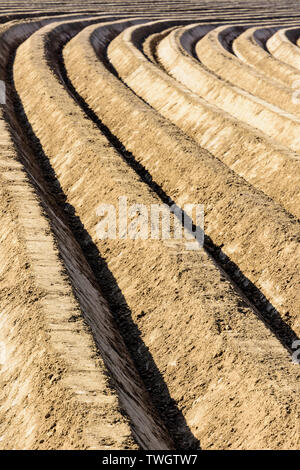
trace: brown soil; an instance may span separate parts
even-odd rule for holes
[[[94,96],[89,99],[85,89],[84,73],[75,68],[75,56],[69,58],[75,72],[72,76],[72,69],[67,62],[70,76],[79,92],[118,138],[148,171],[167,194],[180,206],[180,198],[185,197],[196,202],[205,204],[206,232],[216,246],[222,245],[222,250],[232,261],[238,265],[252,282],[259,286],[267,298],[285,317],[293,316],[295,320],[291,324],[295,330],[299,330],[298,319],[298,311],[292,314],[293,307],[299,302],[291,301],[299,296],[299,285],[298,272],[295,268],[294,260],[290,260],[291,269],[295,273],[289,277],[288,288],[294,290],[294,294],[289,294],[286,298],[288,315],[286,316],[283,297],[278,298],[278,291],[272,291],[272,277],[276,275],[273,285],[279,286],[284,280],[280,269],[274,269],[274,263],[281,257],[289,254],[280,248],[276,249],[274,244],[281,243],[286,244],[287,240],[271,239],[276,234],[292,231],[290,241],[295,240],[294,255],[298,256],[297,239],[299,232],[298,223],[271,201],[240,178],[219,161],[195,144],[143,103],[113,77],[96,59],[94,51],[85,44],[81,49],[79,43],[82,36],[78,34],[70,45],[76,43],[76,54],[85,51],[81,57],[83,61],[86,54],[89,58],[84,62],[89,76],[95,69],[98,77],[93,82],[95,91]],[[274,228],[264,232],[264,239],[256,232],[261,231],[258,219],[264,220],[268,219],[268,226]],[[122,65],[122,57],[130,58],[129,54],[124,51],[114,57],[120,71]],[[118,119],[109,104],[118,97]],[[262,273],[256,262],[265,257],[265,273]],[[125,124],[140,131],[135,134],[127,131]],[[68,60],[69,45],[66,45],[64,56]],[[82,33],[86,37],[94,26]],[[276,256],[267,253],[275,248]],[[288,268],[289,261],[284,261],[285,270]],[[295,279],[294,287],[290,282],[291,278]],[[164,157],[164,165],[158,164]],[[194,167],[194,173],[190,173],[190,167]],[[278,224],[282,225],[282,229],[274,227]],[[245,211],[241,210],[241,206],[248,207]],[[266,269],[269,258],[270,270]],[[286,285],[281,291],[287,293]],[[105,31],[101,30],[101,36],[104,37]]]
[[[64,1],[54,6],[33,2],[2,6],[0,77],[6,84],[6,103],[0,110],[0,206],[2,221],[0,229],[1,316],[0,321],[0,449],[299,449],[299,366],[291,361],[292,343],[300,332],[299,162],[297,112],[289,101],[292,82],[299,72],[262,47],[280,41],[296,47],[297,4],[291,16],[291,6],[262,4],[259,9],[244,2],[193,2],[102,2],[72,6]],[[201,203],[205,209],[205,245],[197,251],[187,251],[184,241],[113,239],[100,240],[97,235],[97,207],[105,202],[117,206],[120,196],[126,196],[128,205]],[[254,58],[269,56],[274,77]],[[196,57],[195,50],[208,63],[204,66]],[[276,29],[285,25],[283,37]],[[225,30],[225,40],[216,34]],[[261,44],[252,41],[259,36]]]

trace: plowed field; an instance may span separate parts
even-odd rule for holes
[[[300,449],[300,92],[300,2],[150,1],[114,1],[1,2],[0,13],[0,217],[0,449]],[[163,233],[163,222],[175,212],[168,233]],[[162,217],[154,227],[152,216],[156,207]]]

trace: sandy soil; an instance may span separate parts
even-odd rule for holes
[[[298,76],[300,4],[231,2],[117,2],[29,2],[6,2],[0,6],[0,79],[6,82],[6,102],[0,109],[0,207],[2,222],[0,226],[0,385],[0,449],[299,449],[299,364],[292,362],[293,344],[299,334],[300,277],[299,214],[299,110],[293,99]],[[205,211],[205,247],[195,251],[188,251],[183,241],[117,238],[100,240],[97,234],[97,206],[104,203],[117,205],[120,197],[127,196],[127,204],[203,203]]]

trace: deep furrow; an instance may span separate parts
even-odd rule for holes
[[[109,438],[111,447],[123,447],[136,448],[127,420],[120,412],[117,397],[109,384],[107,370],[97,353],[89,331],[82,318],[79,305],[68,281],[66,269],[61,260],[52,225],[45,214],[43,206],[19,160],[7,128],[1,118],[1,241],[0,248],[1,270],[1,363],[0,370],[1,396],[0,429],[2,449],[10,449],[13,441],[15,449],[28,449],[71,448],[75,449],[106,448]],[[90,297],[89,304],[97,304],[98,311],[106,310],[105,304],[91,283],[91,276],[79,254],[73,259],[73,269]],[[62,220],[55,214],[59,241],[64,240],[64,248],[71,253],[78,251],[78,246],[73,240]],[[77,267],[80,261],[80,275]]]
[[[281,312],[283,318],[294,316],[293,324],[297,329],[298,313],[291,314],[294,303],[289,304],[287,317],[282,303],[286,285],[282,275],[282,265],[287,271],[289,261],[279,260],[283,256],[288,256],[288,246],[294,239],[295,254],[298,249],[297,235],[300,231],[297,227],[298,222],[292,219],[275,204],[227,169],[223,164],[201,149],[145,106],[128,89],[121,92],[124,99],[124,117],[128,126],[131,115],[131,128],[139,129],[144,125],[147,129],[147,135],[142,131],[137,132],[133,139],[121,123],[121,113],[118,114],[118,121],[113,120],[110,126],[126,146],[145,167],[156,181],[175,202],[179,196],[185,194],[189,200],[205,203],[206,209],[206,232],[212,240],[215,246],[222,246],[222,252],[237,265],[232,271],[242,272]],[[123,42],[122,33],[109,45],[109,53],[123,78],[128,83],[149,101],[160,106],[161,95],[157,94],[157,78],[149,73],[150,64],[136,53],[132,54],[128,43]],[[262,227],[268,219],[268,228],[261,237],[259,217],[263,218]],[[299,281],[295,269],[294,280],[294,294],[297,299]],[[265,267],[264,271],[254,264],[259,258]],[[285,237],[290,229],[295,231],[294,238]],[[161,93],[171,95],[172,91],[165,86]],[[163,155],[164,165],[159,165],[160,155]],[[277,238],[270,241],[275,234],[280,234],[281,241]],[[276,229],[273,224],[283,224],[281,229]],[[239,202],[243,204],[244,211],[238,209]],[[155,134],[156,144],[148,129]],[[140,112],[128,112],[133,107]],[[238,217],[233,216],[234,210],[238,210]],[[155,85],[155,93],[148,90]],[[251,237],[257,241],[251,244]],[[283,301],[290,302],[290,296]],[[104,93],[108,94],[108,84]],[[275,249],[276,256],[270,254]],[[145,141],[149,135],[149,144]],[[143,137],[143,144],[138,140]],[[188,170],[193,167],[193,174]],[[274,283],[270,282],[275,275]],[[115,85],[114,93],[118,92]],[[291,270],[296,266],[292,263]],[[277,244],[282,244],[282,250]],[[98,100],[103,96],[102,91]],[[126,70],[132,73],[127,75]],[[279,287],[282,282],[285,286]]]
[[[299,70],[300,70],[300,49],[296,44],[300,34],[299,28],[285,28],[281,29],[269,38],[266,44],[268,51],[276,58]]]
[[[249,335],[254,321],[255,343],[261,335],[260,349],[264,357],[268,357],[267,349],[271,348],[271,355],[279,354],[286,366],[290,368],[288,358],[276,341],[247,307],[243,305],[244,314],[242,318],[239,311],[240,301],[227,281],[220,282],[220,273],[204,252],[200,250],[187,256],[181,250],[175,252],[160,241],[97,240],[94,233],[96,218],[91,213],[99,202],[117,201],[121,194],[128,196],[128,202],[142,202],[148,205],[158,199],[120,157],[99,132],[84,116],[43,61],[45,44],[53,44],[52,40],[60,34],[65,38],[64,26],[58,26],[52,37],[50,25],[29,38],[18,50],[15,66],[15,81],[27,115],[58,177],[69,203],[73,205],[95,243],[103,254],[122,291],[124,298],[140,328],[144,340],[165,378],[184,413],[183,417],[196,435],[207,447],[224,445],[221,436],[216,436],[218,426],[208,429],[202,413],[220,420],[220,413],[224,413],[222,421],[226,423],[226,402],[231,403],[228,394],[232,386],[237,391],[240,378],[232,376],[232,364],[243,359],[240,348],[249,344]],[[223,377],[228,385],[228,391],[215,389],[215,394],[205,393],[196,402],[194,397],[201,392],[201,382],[208,393],[216,381],[220,363]],[[233,446],[247,446],[247,436],[242,428],[243,416],[247,409],[242,407],[236,421],[237,431]],[[39,118],[39,108],[28,98],[33,83],[37,89],[37,97],[43,95],[47,112],[42,122]],[[202,345],[195,352],[189,355],[189,364],[186,363],[186,347],[196,330],[199,336],[203,330]],[[264,411],[249,426],[261,429],[260,439],[269,440],[262,427]],[[178,428],[178,436],[185,447],[194,444]],[[193,373],[192,390],[184,388],[186,374]],[[249,372],[253,370],[254,358],[248,350],[247,357]],[[199,368],[201,362],[212,361],[212,374],[207,374],[207,366]],[[218,353],[213,349],[210,354],[204,344],[218,344]],[[49,140],[49,127],[55,133],[57,141]],[[27,72],[27,80],[21,79],[20,71],[23,67]],[[272,368],[272,361],[264,361],[262,367]],[[101,156],[100,145],[105,145],[105,155]],[[223,324],[230,319],[232,325],[229,329]],[[98,178],[95,172],[96,167],[102,168]],[[105,187],[99,183],[99,178],[105,178]],[[261,394],[260,410],[264,402],[264,394]],[[216,300],[220,310],[219,314],[215,313]],[[145,289],[144,278],[152,290]],[[70,139],[63,139],[67,131],[69,130]],[[80,187],[89,187],[89,192],[84,192]],[[173,310],[173,317],[163,314]],[[186,330],[183,336],[182,326],[185,322]],[[258,369],[256,373],[261,377],[263,372]],[[143,310],[140,314],[141,302],[143,298]],[[182,341],[178,344],[179,330]],[[285,401],[281,395],[278,403]],[[236,334],[227,333],[232,329]],[[175,377],[173,368],[178,371]],[[251,379],[248,385],[252,390]],[[133,283],[134,278],[141,281]],[[231,367],[226,367],[229,360]],[[128,274],[131,280],[128,285]],[[179,414],[176,418],[179,425]]]
[[[259,97],[259,91],[253,90],[257,96],[246,91],[236,85],[229,83],[234,81],[236,76],[238,82],[242,72],[231,72],[235,65],[234,60],[239,60],[224,50],[216,38],[220,31],[220,27],[206,34],[195,46],[196,55],[199,60],[194,66],[194,73],[191,79],[181,72],[180,66],[174,60],[174,54],[179,58],[182,52],[179,42],[181,31],[172,33],[158,45],[157,54],[159,59],[170,74],[181,81],[188,82],[188,88],[211,104],[216,106],[243,122],[271,137],[273,141],[286,146],[297,152],[300,148],[299,139],[300,122],[299,117],[277,106],[266,101]],[[290,104],[295,110],[299,109],[293,105],[292,90],[286,89],[285,103]],[[257,88],[258,77],[250,82]],[[273,93],[278,98],[278,91],[276,85]],[[171,48],[175,51],[169,56]],[[283,98],[280,96],[280,104]],[[237,62],[238,68],[241,63]],[[259,73],[255,71],[256,76]]]
[[[238,58],[246,63],[250,66],[260,71],[272,79],[277,81],[288,87],[293,87],[296,81],[300,79],[299,71],[293,67],[272,56],[266,49],[266,42],[270,36],[276,32],[278,28],[273,27],[265,28],[259,28],[255,27],[248,29],[234,40],[232,45],[233,51]]]
[[[88,0],[83,2],[64,0],[3,1],[0,6],[0,104],[0,218],[0,449],[108,449],[110,458],[121,457],[114,450],[166,450],[169,458],[181,448],[187,456],[201,449],[299,449],[300,287],[300,137],[299,85],[300,7],[295,0],[288,4],[282,1],[210,0]],[[138,463],[142,454],[125,452]],[[204,228],[199,212],[204,209]],[[196,230],[198,241],[189,237]]]
[[[11,87],[8,91],[9,100],[7,104],[6,113],[20,158],[34,185],[49,219],[66,271],[84,318],[91,329],[95,342],[101,355],[101,361],[97,358],[97,365],[103,361],[108,370],[112,385],[117,391],[120,405],[117,404],[117,396],[103,388],[97,369],[92,371],[89,364],[78,358],[76,363],[80,370],[68,379],[68,385],[72,392],[85,403],[93,402],[94,414],[88,414],[89,423],[84,431],[89,436],[85,445],[94,448],[135,448],[131,433],[143,449],[165,449],[172,448],[172,441],[152,405],[148,395],[131,359],[115,324],[107,303],[102,296],[97,282],[91,269],[71,231],[68,226],[68,220],[61,208],[56,205],[58,201],[66,211],[67,207],[61,203],[61,198],[57,197],[55,201],[42,174],[34,153],[36,148],[28,137],[30,128],[24,119],[17,95],[11,81]],[[32,24],[28,23],[24,31],[24,25],[11,27],[1,39],[6,46],[1,57],[3,69],[7,66],[7,84],[11,78],[8,59],[13,57],[13,52],[20,42],[25,39],[43,23]],[[69,332],[73,328],[62,325],[57,343],[70,343],[72,338]],[[74,321],[74,328],[77,332],[81,319],[79,314],[68,314],[67,325]],[[78,336],[74,345],[69,345],[71,357],[73,349],[84,347]],[[130,418],[130,428],[127,419],[123,417],[124,411]],[[108,399],[110,393],[113,399]],[[92,338],[88,337],[91,345]]]
[[[1,290],[1,352],[5,344],[5,362],[1,364],[0,376],[2,393],[0,434],[1,432],[1,449],[10,449],[13,441],[15,449],[31,448],[35,449],[64,448],[106,448],[109,439],[111,446],[122,446],[135,447],[127,420],[120,413],[117,397],[109,385],[107,370],[97,353],[89,331],[82,317],[76,294],[70,286],[66,269],[61,260],[61,253],[67,251],[73,254],[72,269],[79,282],[83,283],[90,298],[86,303],[101,312],[107,308],[104,301],[94,287],[93,278],[82,257],[76,243],[65,224],[64,216],[57,210],[36,170],[30,169],[30,175],[26,174],[20,156],[26,158],[26,145],[23,141],[22,156],[15,149],[16,140],[23,138],[21,133],[12,140],[7,125],[1,120],[1,279],[6,281]],[[8,108],[0,110],[5,114],[8,119]],[[2,54],[1,67],[5,60]],[[9,99],[6,106],[12,105]]]
[[[219,27],[212,31],[199,41],[195,48],[199,59],[208,69],[216,74],[228,83],[248,92],[247,100],[250,105],[253,98],[257,103],[257,98],[261,98],[262,101],[258,103],[267,108],[269,103],[278,107],[278,114],[283,111],[299,117],[299,107],[294,103],[293,96],[293,90],[289,87],[277,82],[272,78],[267,77],[258,70],[260,69],[254,69],[238,59],[233,53],[232,47],[234,43],[235,38],[241,34],[241,29],[234,26],[230,27],[228,25]]]
[[[298,219],[300,218],[300,202],[298,188],[300,183],[299,164],[299,155],[284,147],[276,145],[271,139],[256,129],[241,122],[204,101],[182,91],[178,90],[177,96],[173,96],[176,83],[170,77],[169,84],[173,83],[173,94],[167,99],[170,104],[168,108],[162,103],[163,107],[157,109],[181,128],[188,135],[222,161],[234,171],[279,204]],[[168,53],[168,60],[172,60],[176,65],[172,73],[189,88],[196,90],[202,85],[198,75],[199,67],[193,58],[185,54],[182,48],[179,53],[172,43],[166,45]],[[186,47],[191,48],[196,36],[207,33],[207,27],[201,26],[196,28],[192,27],[186,28],[181,37]],[[154,38],[154,42],[159,42],[159,38]],[[183,69],[188,73],[182,74]],[[157,52],[155,54],[157,60]]]

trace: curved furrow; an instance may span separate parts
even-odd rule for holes
[[[271,79],[244,63],[223,47],[225,41],[230,40],[228,36],[228,26],[223,26],[210,32],[196,44],[195,49],[199,62],[199,76],[202,71],[203,65],[210,73],[210,83],[212,88],[206,92],[205,98],[221,107],[243,121],[261,130],[278,142],[288,146],[294,150],[299,151],[300,146],[297,138],[299,125],[299,107],[294,103],[292,90]],[[205,76],[207,83],[207,74]]]
[[[141,0],[121,0],[76,2],[51,0],[5,1],[0,4],[0,111],[0,284],[0,449],[105,449],[109,451],[131,449],[196,451],[202,449],[300,449],[299,410],[300,200],[300,143],[299,78],[300,13],[299,2],[247,1]]]
[[[210,25],[202,24],[194,24],[186,26],[183,31],[180,37],[180,44],[189,55],[195,56],[195,44],[207,34],[212,30],[219,26],[218,24],[208,24]]]
[[[83,320],[80,309],[82,305],[77,299],[77,292],[73,291],[68,280],[68,271],[61,259],[61,253],[72,255],[73,274],[84,287],[89,299],[84,302],[91,318],[93,311],[106,312],[107,306],[101,295],[94,286],[93,276],[87,266],[76,242],[65,224],[64,218],[33,185],[20,162],[7,128],[1,115],[1,234],[0,252],[1,268],[1,322],[0,342],[2,359],[0,368],[1,400],[0,423],[1,449],[11,449],[12,443],[15,449],[61,449],[116,448],[121,447],[136,448],[127,419],[122,416],[116,395],[107,379],[108,372],[101,358],[97,356],[91,334]],[[53,209],[51,220],[46,215]],[[94,330],[93,320],[88,322]],[[45,211],[45,201],[49,207]]]
[[[157,44],[161,39],[163,37],[169,34],[173,29],[177,27],[178,26],[174,26],[166,29],[164,29],[163,33],[154,33],[149,35],[143,42],[142,47],[144,55],[152,62],[157,65],[156,48]]]
[[[216,145],[215,129],[210,136],[207,130],[203,131],[199,118],[193,109],[194,126],[191,133],[187,121],[182,121],[181,128],[242,176],[281,204],[299,218],[299,205],[295,203],[295,190],[299,185],[299,156],[282,147],[278,147],[270,140],[253,128],[246,127],[237,121],[228,118],[228,114],[223,116],[222,131],[218,139],[220,144],[217,150]],[[203,94],[203,85],[206,84],[206,88],[210,94],[213,86],[209,80],[209,74],[204,70],[200,70],[196,61],[187,55],[180,43],[176,40],[188,35],[184,40],[186,48],[192,49],[195,36],[203,34],[203,26],[195,27],[186,27],[184,34],[175,31],[164,39],[158,47],[156,54],[172,75],[193,91]],[[287,188],[290,177],[295,178],[295,184],[291,186],[293,194],[287,195]],[[225,125],[230,128],[230,134],[224,132]],[[211,109],[206,107],[205,117],[209,110],[212,117]],[[192,102],[187,96],[185,102]],[[229,142],[229,149],[223,147]],[[281,177],[283,171],[287,179]],[[205,76],[206,83],[200,79]],[[278,168],[282,168],[282,172],[278,172]],[[228,103],[228,112],[230,107]],[[279,189],[282,184],[282,190]],[[203,105],[201,111],[203,112]]]
[[[292,87],[297,80],[300,80],[299,72],[293,67],[277,59],[270,54],[266,48],[266,42],[279,28],[259,28],[256,27],[248,29],[233,40],[232,47],[234,53],[239,59],[273,79],[288,87]]]
[[[161,319],[164,312],[173,308],[180,313],[180,296],[175,304],[170,292],[175,291],[174,280],[178,269],[187,270],[186,260],[177,262],[172,251],[161,242],[138,240],[107,241],[107,244],[101,244],[95,232],[95,228],[99,219],[96,212],[99,203],[117,202],[119,196],[128,195],[128,206],[132,203],[156,204],[157,200],[143,186],[134,172],[127,171],[127,166],[110,146],[106,138],[97,132],[94,125],[88,122],[68,94],[54,77],[44,60],[44,37],[48,31],[42,31],[32,37],[18,49],[15,67],[15,80],[27,114],[35,132],[39,116],[28,107],[28,99],[34,111],[37,105],[30,99],[32,86],[39,91],[38,96],[43,96],[48,115],[43,119],[44,127],[38,128],[37,134],[66,194],[68,203],[72,204],[86,229],[99,249],[120,288],[120,307],[116,313],[122,316],[120,322],[126,322],[126,317],[132,309],[136,317],[140,315],[143,308],[150,314],[152,309],[159,309]],[[154,395],[160,393],[162,413],[168,415],[168,426],[185,448],[194,445],[195,440],[186,427],[180,412],[175,413],[174,406],[157,374],[155,365],[147,355],[143,343],[136,336],[134,323],[127,333],[137,356],[143,361],[144,373],[149,376]],[[69,25],[62,33],[63,40],[76,32],[76,25]],[[194,298],[193,291],[196,287],[188,280],[187,287],[182,286],[182,293],[189,291],[188,298]],[[18,73],[25,68],[28,73],[28,82],[24,84]],[[146,431],[150,427],[145,416],[141,424]],[[110,285],[113,296],[117,295],[116,286]],[[55,132],[57,139],[54,143],[49,129]],[[196,270],[191,270],[190,278],[197,278]],[[165,279],[165,273],[161,266],[168,270],[170,276]],[[52,51],[56,41],[49,39]],[[203,264],[196,256],[195,266]],[[149,282],[153,286],[151,290],[146,288]],[[69,140],[64,139],[65,133],[69,133]],[[84,191],[85,186],[89,188],[88,192]],[[104,178],[106,185],[101,185]],[[54,128],[51,119],[56,123]]]
[[[70,26],[62,25],[55,28],[48,26],[36,33],[18,49],[15,66],[15,81],[27,115],[57,175],[68,200],[75,208],[95,243],[99,248],[118,283],[145,342],[165,380],[183,415],[177,426],[178,445],[185,447],[193,445],[193,441],[178,426],[184,419],[202,446],[220,448],[229,446],[218,432],[218,422],[229,424],[228,415],[243,398],[239,392],[241,381],[258,413],[247,420],[248,402],[240,406],[234,423],[235,429],[229,447],[241,448],[270,446],[272,439],[269,429],[265,432],[265,420],[270,407],[275,410],[281,407],[281,417],[286,403],[290,401],[290,376],[288,388],[283,382],[287,376],[286,367],[293,375],[292,382],[297,386],[295,370],[280,345],[253,313],[243,302],[203,250],[185,253],[180,243],[175,251],[158,240],[98,240],[94,233],[96,219],[92,220],[92,212],[99,202],[117,202],[120,196],[126,195],[128,203],[137,202],[148,205],[157,203],[157,197],[109,143],[71,98],[64,88],[69,82],[62,83],[63,73],[56,70],[54,38],[65,40]],[[63,49],[68,71],[82,83],[93,83],[94,99],[107,88],[97,75],[91,75],[93,67],[98,65],[95,54],[90,63],[85,63],[79,54],[81,33]],[[269,376],[273,377],[280,385],[270,397],[272,404],[265,408],[265,394],[270,387]],[[277,356],[285,372],[278,372],[273,360],[265,360],[257,367],[257,345],[263,358]],[[116,119],[116,108],[121,114],[122,108],[115,94],[114,101],[110,98],[108,102]],[[104,30],[109,38],[113,34],[114,24],[103,27],[99,46],[105,37]],[[91,27],[83,31],[88,33],[81,52],[88,49]],[[43,113],[37,105],[42,94],[47,112]],[[294,409],[285,424],[290,427],[294,425]],[[257,394],[252,385],[260,378],[262,386]],[[29,95],[33,84],[37,89],[36,101]],[[56,134],[57,142],[49,140],[49,127]],[[51,63],[58,77],[53,76],[45,58]],[[23,67],[27,72],[25,82],[20,72]],[[68,129],[72,134],[72,138],[64,139]],[[105,68],[108,80],[115,78]],[[253,340],[255,349],[248,348]],[[244,373],[243,377],[237,372],[242,369]],[[249,428],[252,437],[249,443]],[[100,183],[105,178],[105,186]],[[222,386],[226,382],[226,392]],[[116,32],[121,25],[116,25]]]
[[[143,56],[139,53],[140,61],[135,62],[137,71],[140,63],[144,64],[141,72],[147,70],[147,75],[132,77],[134,81],[134,90],[141,95],[164,116],[168,118],[206,149],[251,183],[271,197],[298,218],[300,218],[299,181],[299,156],[285,148],[274,145],[269,139],[214,107],[192,94],[186,92],[172,79],[144,60]],[[182,77],[186,80],[193,80],[193,68],[194,64],[189,56],[185,58],[182,54],[179,59],[181,68],[189,71]],[[156,94],[150,90],[155,83]],[[146,76],[148,76],[147,83],[143,86]],[[278,173],[278,168],[282,168],[282,172]]]
[[[9,121],[12,104],[8,87],[6,104],[1,111],[1,270],[1,350],[5,344],[5,362],[1,364],[0,377],[3,393],[1,399],[1,448],[32,449],[71,448],[75,449],[135,447],[127,419],[122,416],[116,394],[111,388],[107,378],[108,372],[101,358],[97,355],[91,333],[87,327],[85,320],[94,332],[100,327],[94,324],[94,313],[106,315],[107,305],[95,284],[94,277],[67,225],[65,215],[59,210],[39,169],[25,163],[30,151],[17,128],[9,129],[3,118]],[[1,28],[1,78],[5,78],[3,73],[10,54],[9,40],[18,41],[42,23],[17,26]],[[17,154],[18,140],[22,144]],[[83,285],[86,297],[82,296]],[[77,281],[70,285],[70,279]]]
[[[282,233],[291,229],[294,234],[291,239],[296,252],[299,248],[297,240],[298,222],[283,211],[275,204],[231,171],[223,164],[178,131],[116,80],[111,77],[102,86],[98,101],[105,100],[101,110],[101,118],[104,122],[125,146],[149,172],[156,182],[176,203],[180,204],[180,198],[184,196],[193,201],[204,203],[206,212],[206,232],[216,246],[222,246],[222,250],[240,269],[269,299],[282,313],[285,318],[283,305],[279,305],[283,300],[286,284],[282,277],[282,273],[277,277],[283,266],[287,267],[289,262],[266,253],[275,247],[272,237],[275,233]],[[109,44],[108,55],[126,82],[128,78],[123,71],[123,67],[132,73],[136,80],[129,85],[139,84],[145,87],[145,91],[155,83],[147,68],[150,63],[140,60],[136,49],[132,58],[130,52],[130,44],[123,41],[123,32]],[[102,60],[104,52],[100,48],[104,41],[105,28],[93,36],[97,52]],[[294,263],[291,268],[295,282],[292,296],[298,297],[298,289],[297,270]],[[270,220],[267,225],[274,228],[265,230],[263,238],[259,234],[259,217],[264,225],[266,218]],[[111,106],[107,109],[107,100],[111,103],[114,97],[118,96],[118,120]],[[265,271],[255,265],[255,260],[264,258]],[[293,325],[298,329],[298,318],[295,310]],[[156,88],[151,90],[151,95],[158,99]],[[278,248],[278,252],[287,257],[287,251]],[[290,304],[288,317],[293,307],[288,298],[284,302]],[[290,244],[284,236],[279,243]],[[275,228],[274,223],[283,224],[282,229]],[[161,92],[167,97],[169,92],[164,88]],[[105,79],[106,75],[101,74],[98,81]],[[260,243],[251,243],[252,236]],[[97,45],[98,33],[102,43]],[[76,85],[81,95],[80,86],[76,80]],[[275,276],[272,286],[268,282]],[[143,97],[148,101],[149,93]],[[134,26],[127,29],[134,32]],[[278,269],[272,262],[278,262]],[[240,211],[239,205],[245,208]],[[252,217],[256,220],[254,225]],[[101,70],[105,70],[100,64]]]
[[[77,409],[74,426],[75,432],[71,427],[70,436],[66,443],[53,439],[54,447],[74,446],[84,448],[136,448],[132,435],[141,447],[147,449],[169,449],[173,447],[172,440],[154,408],[115,323],[111,312],[103,297],[93,272],[70,228],[70,222],[65,212],[73,210],[62,202],[62,194],[54,181],[52,190],[48,187],[49,169],[39,167],[42,154],[30,133],[30,124],[26,122],[12,83],[8,88],[8,98],[6,112],[21,160],[37,190],[44,208],[49,218],[61,258],[68,277],[65,281],[69,289],[69,309],[54,303],[55,299],[45,300],[50,310],[54,333],[54,346],[63,357],[70,358],[71,364],[71,374],[60,373],[62,377],[54,380],[62,380],[68,390],[70,405]],[[15,25],[1,35],[3,45],[1,57],[2,70],[7,70],[6,82],[9,80],[9,63],[16,47],[25,40],[18,50],[27,45],[28,36],[42,26],[44,22]],[[60,414],[60,421],[54,424],[51,418],[51,425],[59,426],[59,436],[66,434],[67,421],[63,422]],[[46,265],[39,281],[51,285],[51,267],[48,273]],[[54,414],[62,407],[59,399],[53,395],[52,409]],[[81,315],[89,326],[91,333],[80,334],[80,326],[83,322]],[[48,247],[43,244],[44,259],[51,259]],[[78,302],[77,310],[72,304],[71,286]],[[71,431],[83,436],[79,442],[75,441]],[[108,376],[110,376],[112,390],[108,386]],[[124,411],[130,418],[130,424],[124,416]],[[49,375],[50,385],[55,375]],[[44,446],[50,445],[48,436]],[[101,359],[95,347],[94,342],[101,354]],[[90,243],[85,236],[85,244]],[[25,73],[21,65],[20,72]],[[43,168],[46,173],[43,177]]]
[[[300,31],[299,27],[297,28],[287,28],[281,29],[274,34],[267,40],[266,45],[267,48],[272,55],[279,60],[299,70],[300,70],[300,50],[296,43],[300,35]]]

